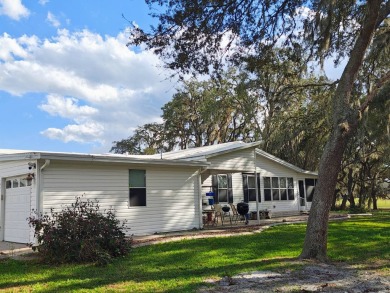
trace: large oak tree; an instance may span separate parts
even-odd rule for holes
[[[363,102],[354,92],[355,82],[364,61],[371,49],[374,37],[384,39],[383,49],[389,47],[388,39],[389,31],[386,27],[386,21],[390,12],[390,1],[377,0],[359,1],[314,0],[310,1],[290,0],[147,0],[159,22],[157,26],[147,31],[140,28],[133,29],[129,45],[137,45],[144,44],[165,60],[167,67],[182,73],[195,72],[205,74],[216,72],[228,62],[239,64],[246,62],[252,62],[276,46],[291,49],[291,58],[303,58],[307,56],[308,60],[317,60],[321,63],[329,57],[334,57],[337,62],[345,58],[347,63],[332,98],[332,117],[330,133],[319,164],[319,178],[313,200],[301,257],[327,260],[327,244],[328,216],[344,151],[349,140],[355,134],[362,113],[384,85],[389,82],[390,74],[387,69],[373,80],[371,87],[365,89]]]

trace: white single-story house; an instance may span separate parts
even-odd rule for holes
[[[26,220],[31,214],[33,210],[46,213],[52,208],[59,210],[65,205],[72,204],[77,196],[98,200],[102,209],[114,208],[119,220],[126,220],[129,227],[129,234],[142,235],[164,232],[203,228],[202,210],[209,208],[206,193],[214,192],[213,201],[221,204],[236,203],[243,201],[249,202],[250,211],[269,210],[273,216],[297,214],[310,209],[312,195],[317,178],[317,173],[304,170],[297,167],[258,149],[259,143],[232,142],[215,145],[176,151],[155,155],[138,155],[59,153],[54,152],[32,151],[0,150],[0,186],[1,194],[0,217],[0,241],[27,243],[33,242],[33,234]]]

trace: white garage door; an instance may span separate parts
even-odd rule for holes
[[[30,204],[31,200],[31,181],[27,182],[23,177],[19,177],[15,178],[9,178],[6,180],[5,203],[5,219],[4,240],[6,241],[22,243],[28,243],[29,241],[30,228],[28,224],[27,219],[30,215],[31,208]]]

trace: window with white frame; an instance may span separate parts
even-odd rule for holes
[[[263,177],[264,189],[264,201],[282,201],[293,200],[295,199],[294,188],[294,182],[293,178],[289,177]]]
[[[220,174],[216,175],[212,175],[212,184],[214,195],[214,199],[215,203],[233,203],[233,199],[232,180],[232,175],[230,174]]]
[[[226,174],[221,174],[223,175],[217,175],[218,179],[218,189],[219,201],[222,202],[227,202],[228,194],[228,179]]]
[[[147,171],[143,170],[131,169],[133,170],[129,170],[129,205],[130,207],[139,206],[146,206],[146,172]]]

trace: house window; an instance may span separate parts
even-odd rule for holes
[[[144,170],[129,170],[129,200],[130,206],[146,206],[146,171]]]
[[[243,182],[244,196],[244,200],[245,202],[256,201],[256,179],[254,174],[243,174]],[[257,188],[258,186],[258,200],[261,201],[260,184],[260,178],[258,173]]]
[[[213,175],[212,178],[212,183],[214,195],[214,199],[215,203],[233,203],[232,179],[232,178],[231,174],[219,174],[217,175]]]
[[[12,188],[12,184],[11,180],[6,180],[6,189],[8,189]]]
[[[307,178],[305,179],[306,193],[306,201],[308,202],[312,202],[313,196],[314,195],[315,187],[317,184],[317,179],[313,179]]]
[[[13,179],[12,182],[12,187],[14,188],[18,188],[19,186],[19,180],[17,179]]]
[[[265,201],[276,201],[293,200],[295,199],[294,190],[294,183],[293,178],[289,177],[263,177],[264,185],[264,193]]]
[[[222,202],[227,202],[228,190],[228,182],[227,175],[223,174],[225,175],[217,175],[218,179],[218,187],[219,201]]]

